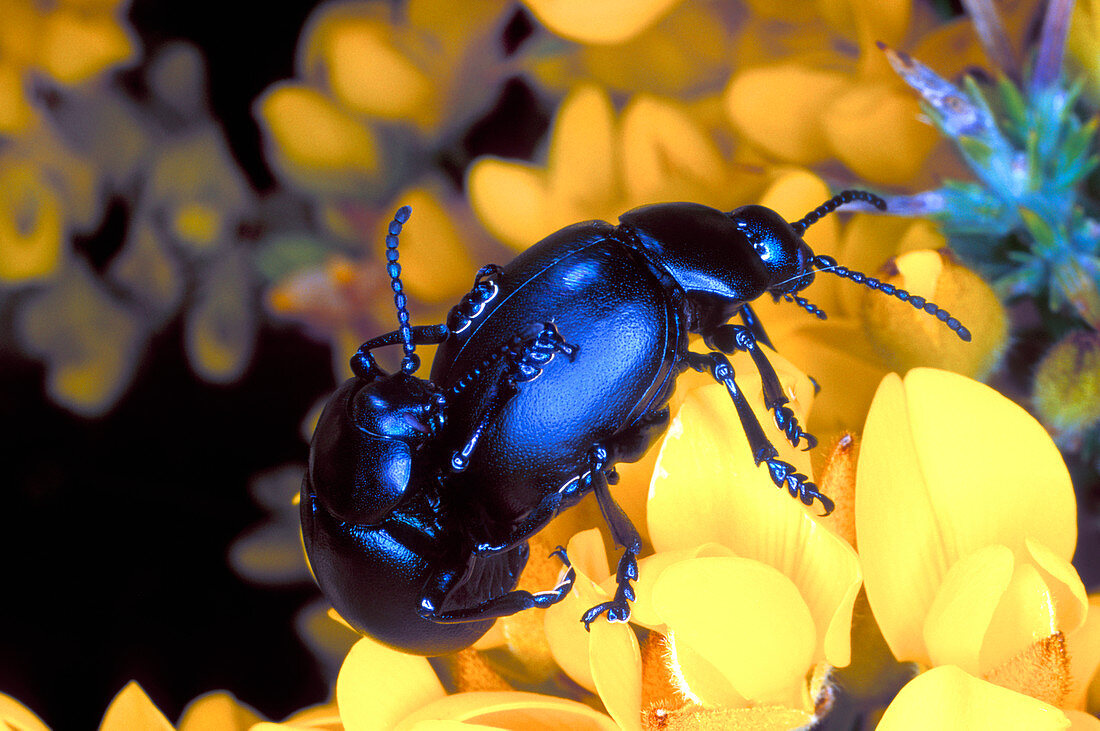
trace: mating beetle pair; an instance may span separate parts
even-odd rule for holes
[[[808,478],[780,459],[737,384],[727,354],[748,351],[761,376],[765,404],[788,442],[812,448],[817,440],[798,425],[775,372],[759,344],[772,345],[748,303],[765,294],[791,301],[820,318],[826,314],[795,293],[807,288],[818,271],[839,275],[892,295],[936,316],[965,341],[971,336],[958,320],[926,300],[815,255],[801,237],[808,226],[845,203],[860,199],[884,210],[884,201],[864,191],[844,191],[793,224],[764,206],[748,205],[728,213],[689,202],[640,207],[622,215],[618,227],[603,221],[580,222],[550,235],[503,267],[488,264],[477,273],[473,289],[452,309],[445,324],[411,327],[399,275],[398,236],[411,211],[399,209],[387,235],[388,269],[393,285],[400,329],[365,342],[351,361],[355,375],[337,389],[317,424],[300,506],[304,542],[316,580],[337,611],[360,631],[403,651],[433,656],[461,649],[486,633],[495,618],[556,603],[567,595],[576,576],[571,567],[555,587],[535,594],[514,588],[528,557],[527,539],[560,513],[593,492],[617,544],[623,547],[614,599],[587,610],[582,619],[586,626],[605,612],[611,621],[626,621],[637,575],[638,533],[610,493],[615,463],[637,461],[669,424],[668,402],[679,374],[689,368],[709,373],[728,390],[757,464],[766,466],[774,483],[807,505],[820,502],[827,514],[834,505]],[[401,344],[405,353],[399,372],[387,374],[374,362],[373,349]],[[428,381],[416,377],[418,344],[440,344]],[[688,333],[700,333],[710,352],[689,351]]]

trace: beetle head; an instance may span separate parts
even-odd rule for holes
[[[411,494],[426,485],[415,469],[417,452],[442,428],[445,400],[441,392],[430,382],[399,372],[373,379],[352,378],[339,387],[328,403],[317,425],[311,445],[308,476],[320,502],[331,514],[346,522],[364,525],[375,524],[384,519]]]
[[[445,399],[441,391],[430,382],[399,371],[391,375],[370,381],[359,390],[350,406],[350,416],[357,427],[365,433],[376,437],[401,440],[416,448],[438,432],[443,423]]]
[[[801,232],[772,209],[759,205],[746,205],[733,210],[728,214],[740,232],[745,236],[769,274],[767,291],[777,298],[803,289],[810,285],[814,278],[811,263],[815,254],[802,238]]]

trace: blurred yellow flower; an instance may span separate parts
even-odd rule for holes
[[[30,160],[5,157],[0,159],[0,281],[15,282],[45,278],[53,274],[57,269],[67,248],[66,213],[61,195],[50,183],[42,169]]]
[[[865,425],[857,475],[856,527],[868,599],[882,633],[897,659],[927,666],[956,666],[965,673],[1027,694],[1058,707],[1083,706],[1084,688],[1100,660],[1100,644],[1093,629],[1082,631],[1090,610],[1082,583],[1070,562],[1076,541],[1076,507],[1072,486],[1060,455],[1043,428],[1021,408],[989,388],[957,374],[924,368],[911,370],[903,380],[892,373],[880,385]],[[1086,643],[1089,668],[1070,664],[1077,642]],[[936,688],[931,679],[919,687]]]
[[[254,110],[263,130],[268,153],[289,181],[315,194],[360,197],[366,192],[383,190],[406,178],[402,173],[452,129],[462,129],[494,100],[508,70],[495,39],[505,18],[505,0],[480,0],[464,3],[461,14],[444,0],[413,0],[396,9],[381,3],[352,2],[324,5],[315,12],[302,32],[297,57],[297,79],[272,85],[259,99]],[[411,137],[401,126],[415,129],[418,134]]]
[[[616,115],[607,92],[586,84],[573,90],[560,105],[554,120],[545,168],[518,161],[479,157],[468,170],[467,187],[472,207],[488,230],[517,250],[522,250],[553,231],[575,222],[595,218],[616,221],[619,215],[636,206],[668,200],[690,200],[728,210],[732,202],[747,201],[760,181],[750,173],[734,177],[720,150],[703,128],[694,123],[684,107],[676,103],[643,95],[633,98],[620,115]]]
[[[19,134],[31,127],[37,116],[27,93],[30,75],[37,71],[44,72],[58,82],[71,85],[83,82],[113,66],[117,66],[133,59],[138,51],[135,35],[124,22],[129,0],[108,0],[91,3],[75,0],[42,3],[29,0],[3,0],[0,4],[0,98],[0,134]]]
[[[174,731],[173,726],[136,681],[130,681],[112,700],[105,712],[98,731],[130,731],[134,729],[143,729],[143,731]]]
[[[525,4],[538,19],[558,34],[570,39],[588,43],[616,44],[628,40],[642,32],[683,0],[645,0],[641,2],[623,0],[595,3],[578,0],[525,0]]]
[[[76,413],[90,417],[101,415],[111,408],[130,383],[147,341],[147,333],[138,313],[117,300],[83,263],[74,261],[51,282],[50,286],[29,296],[17,314],[16,333],[23,350],[46,363],[46,389],[53,400]]]
[[[554,32],[577,43],[535,39],[526,42],[520,60],[522,66],[541,86],[564,93],[583,81],[598,84],[613,92],[646,93],[687,101],[711,95],[727,81],[736,56],[728,21],[729,9],[717,4],[686,2],[677,2],[661,17],[647,17],[633,8],[646,4],[645,10],[657,10],[657,5],[671,3],[631,3],[631,8],[614,24],[588,25],[583,17],[589,13],[602,13],[619,6],[615,3],[577,3],[575,8],[569,8],[575,30],[551,22],[550,13],[565,9],[566,3],[528,2],[538,18],[540,6],[548,8],[543,23]],[[604,41],[613,36],[617,38],[622,30],[631,30],[633,34],[621,40]],[[650,23],[641,27],[638,21]]]
[[[48,731],[48,727],[41,721],[35,713],[11,696],[0,692],[0,727],[16,729],[20,731]]]
[[[882,184],[918,187],[933,181],[928,176],[935,149],[945,150],[934,128],[922,121],[918,104],[909,89],[891,72],[876,43],[895,45],[910,37],[920,38],[914,50],[937,61],[937,69],[951,77],[970,65],[987,65],[969,23],[942,24],[926,7],[903,0],[882,3],[863,0],[838,0],[804,5],[776,20],[759,3],[741,35],[737,56],[741,64],[729,82],[723,100],[728,117],[738,133],[778,161],[811,166],[834,158],[844,164],[860,179]]]
[[[402,654],[364,637],[354,645],[344,662],[337,681],[336,702],[343,727],[351,729],[365,728],[410,729],[449,721],[453,725],[490,725],[500,728],[552,727],[609,730],[616,728],[611,719],[578,702],[558,697],[518,691],[478,691],[447,694],[426,658]]]

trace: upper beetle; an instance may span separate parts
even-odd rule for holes
[[[752,205],[725,212],[690,202],[644,206],[623,214],[617,226],[599,220],[572,225],[546,237],[504,267],[489,265],[478,271],[473,289],[451,310],[446,323],[411,328],[396,271],[396,230],[391,226],[390,262],[401,328],[363,344],[351,363],[360,381],[394,387],[394,394],[376,403],[383,413],[405,397],[419,403],[435,421],[411,436],[417,448],[382,450],[347,444],[334,450],[328,436],[357,418],[344,407],[318,426],[301,502],[305,542],[317,580],[341,613],[361,629],[399,647],[429,654],[457,649],[484,633],[492,617],[561,600],[573,578],[571,572],[553,589],[537,596],[513,590],[527,552],[526,540],[559,513],[593,491],[616,542],[625,549],[618,566],[616,597],[584,613],[585,626],[605,611],[613,622],[628,619],[640,536],[609,493],[617,461],[637,461],[668,425],[668,402],[679,374],[688,368],[711,373],[728,390],[758,465],[766,465],[772,480],[809,506],[818,500],[827,514],[833,503],[790,464],[780,460],[736,382],[727,354],[748,351],[761,377],[764,401],[781,433],[794,445],[817,443],[797,422],[774,370],[758,343],[771,343],[748,303],[766,294],[791,301],[823,319],[826,314],[797,294],[812,283],[816,271],[834,273],[894,296],[936,316],[966,341],[970,333],[945,311],[919,297],[815,255],[801,237],[807,227],[840,205],[859,199],[885,209],[882,199],[862,191],[845,191],[792,224],[767,207]],[[375,348],[403,343],[406,355],[400,374],[384,374],[371,356]],[[415,344],[439,343],[429,382],[416,379]],[[346,515],[331,509],[350,493],[371,504],[370,515]],[[701,334],[707,353],[688,349],[688,333]],[[410,475],[395,492],[388,476],[397,471]],[[427,647],[419,635],[426,629],[435,640]]]

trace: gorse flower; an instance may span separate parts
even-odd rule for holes
[[[1076,502],[1062,458],[1040,425],[1023,410],[989,388],[948,372],[917,368],[904,378],[888,375],[880,385],[865,426],[857,476],[855,522],[868,599],[883,635],[896,658],[926,666],[955,666],[960,671],[1060,708],[1081,709],[1085,686],[1096,669],[1095,630],[1081,632],[1091,612],[1082,582],[1070,563],[1076,540]],[[948,693],[944,702],[963,703],[974,694],[991,693],[989,703],[997,705],[1003,691],[969,681],[954,685],[941,674],[939,683],[919,679],[922,693]],[[1074,653],[1073,642],[1088,637],[1089,649]]]

